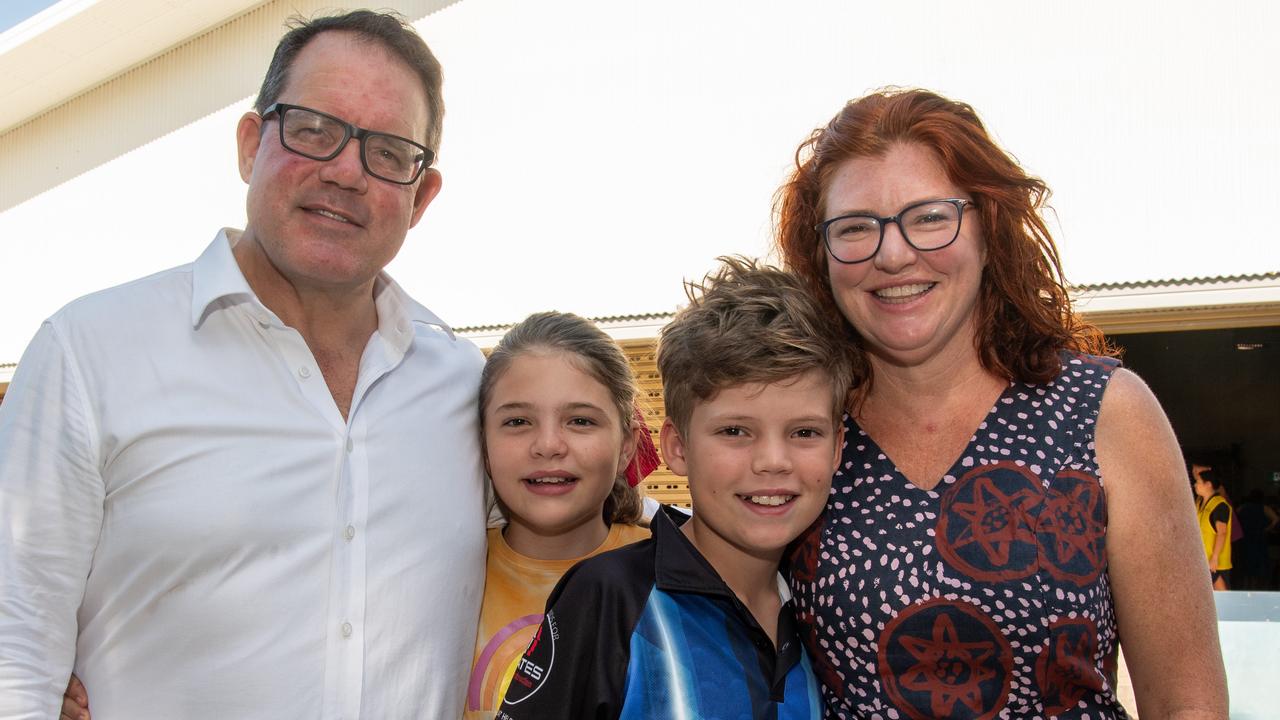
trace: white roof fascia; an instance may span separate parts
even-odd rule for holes
[[[619,341],[655,338],[672,317],[671,313],[662,315],[646,316],[641,319],[594,319],[595,324],[614,340]],[[457,333],[470,340],[482,349],[492,349],[512,326],[506,325],[500,327],[488,326],[477,330],[459,329]]]
[[[7,131],[76,96],[260,4],[264,0],[62,0],[0,34],[0,134]]]
[[[1149,311],[1204,307],[1226,307],[1234,305],[1280,305],[1280,277],[1223,281],[1182,282],[1131,288],[1077,289],[1072,292],[1075,310],[1087,314],[1093,313]]]

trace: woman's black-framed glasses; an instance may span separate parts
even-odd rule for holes
[[[856,264],[872,259],[882,244],[885,227],[892,223],[897,224],[906,242],[917,251],[930,251],[942,249],[953,243],[958,236],[965,207],[974,205],[973,201],[965,199],[937,199],[912,204],[903,208],[895,215],[887,217],[856,213],[836,217],[818,224],[816,228],[832,258],[843,264]]]
[[[353,137],[359,142],[363,167],[370,175],[388,182],[405,185],[412,184],[433,161],[435,152],[421,144],[398,136],[364,129],[331,115],[301,106],[277,102],[269,106],[261,115],[264,119],[273,114],[277,114],[281,145],[287,150],[312,160],[327,161],[338,156]]]

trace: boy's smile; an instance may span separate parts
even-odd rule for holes
[[[688,476],[694,511],[689,532],[696,546],[715,566],[747,555],[777,562],[785,546],[811,524],[824,507],[840,451],[840,426],[831,415],[831,380],[815,370],[794,378],[770,384],[749,384],[726,387],[709,400],[696,402],[685,433],[681,434],[669,419],[662,430],[663,454],[673,473]]]

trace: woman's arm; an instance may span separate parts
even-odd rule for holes
[[[1107,546],[1109,573],[1123,647],[1138,703],[1138,715],[1165,718],[1227,718],[1227,688],[1218,637],[1215,606],[1186,476],[1176,438],[1154,395],[1135,374],[1117,369],[1104,395],[1096,429],[1097,462],[1106,491],[1108,513]]]

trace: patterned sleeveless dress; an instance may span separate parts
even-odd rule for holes
[[[845,450],[825,513],[794,547],[789,559],[797,615],[823,689],[827,718],[968,718],[1053,717],[1090,719],[1127,717],[1115,694],[1116,625],[1105,557],[1106,504],[1094,454],[1094,430],[1103,392],[1118,360],[1063,353],[1063,371],[1048,385],[1010,383],[976,431],[966,448],[932,492],[910,483],[853,419],[846,417]]]

